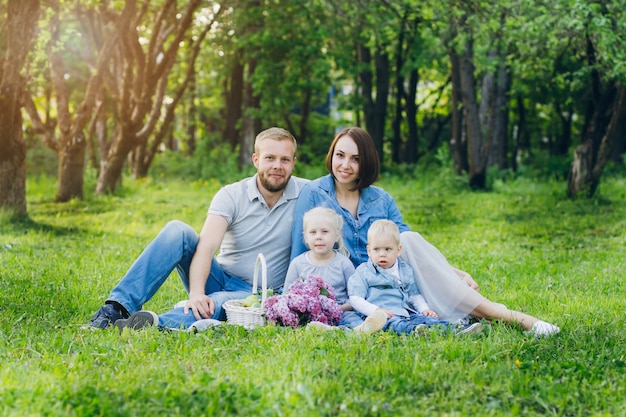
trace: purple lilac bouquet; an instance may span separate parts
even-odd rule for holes
[[[291,285],[286,294],[271,296],[265,301],[265,315],[268,320],[279,325],[295,327],[307,324],[312,321],[318,321],[330,325],[338,324],[341,319],[342,311],[336,300],[334,289],[326,281],[319,277],[311,275],[305,279],[298,279]]]

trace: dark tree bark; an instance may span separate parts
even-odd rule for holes
[[[449,48],[448,51],[451,63],[452,94],[451,101],[452,126],[449,144],[455,172],[459,175],[469,170],[467,155],[467,143],[464,125],[464,117],[460,65],[461,67],[460,57],[453,48]]]
[[[461,92],[463,99],[464,114],[466,122],[466,127],[468,142],[469,168],[469,183],[470,187],[483,190],[486,186],[486,147],[479,115],[479,107],[476,97],[476,85],[474,76],[473,49],[472,40],[470,37],[465,45],[465,50],[460,60]]]
[[[240,143],[239,160],[239,168],[251,164],[251,158],[254,151],[254,141],[259,131],[261,131],[261,120],[254,114],[254,110],[259,108],[261,99],[255,92],[252,83],[248,80],[244,92],[244,107],[246,110],[243,115],[242,128],[242,135]],[[248,75],[247,79],[250,80],[256,69],[257,63],[255,59],[251,58],[248,61]]]
[[[244,72],[245,68],[241,57],[241,53],[237,53],[234,58],[229,78],[230,83],[225,90],[225,101],[226,105],[225,112],[225,122],[223,134],[224,137],[234,151],[239,142],[240,132],[240,124],[242,115],[244,91]]]
[[[396,51],[395,70],[396,74],[395,79],[395,104],[394,115],[391,123],[392,127],[392,162],[397,163],[403,162],[403,147],[401,131],[401,127],[403,118],[402,114],[404,108],[403,103],[407,98],[404,88],[405,80],[403,75],[404,57],[404,38],[405,34],[404,25],[401,23],[398,37]]]
[[[567,109],[563,109],[560,103],[556,101],[555,106],[555,110],[560,121],[561,128],[560,132],[556,137],[556,141],[554,145],[553,152],[554,155],[562,156],[566,156],[572,143],[572,125],[574,112],[572,106],[573,105],[568,105]]]
[[[406,102],[406,113],[408,129],[408,135],[406,143],[406,163],[414,163],[418,162],[419,156],[419,136],[417,120],[417,115],[418,107],[416,102],[417,94],[417,87],[419,80],[419,73],[417,69],[413,69],[410,73],[408,91]]]
[[[568,179],[568,197],[573,198],[581,193],[585,193],[587,197],[592,197],[596,191],[605,166],[609,159],[613,145],[616,140],[616,134],[620,129],[621,116],[625,105],[623,85],[616,85],[613,80],[604,90],[599,100],[596,104],[591,120],[584,133],[583,142],[575,149],[574,160],[570,168]]]
[[[510,87],[510,75],[508,69],[504,63],[505,57],[498,51],[498,57],[499,63],[496,72],[496,84],[494,90],[492,113],[493,116],[490,129],[491,133],[490,138],[491,143],[487,166],[496,166],[500,169],[506,169],[508,166],[507,160],[508,142],[508,121],[509,123],[508,95]]]
[[[7,9],[7,20],[4,33],[7,44],[5,56],[0,58],[0,115],[0,208],[9,210],[19,217],[27,216],[26,193],[26,149],[22,134],[22,117],[21,113],[22,97],[27,81],[19,74],[24,66],[31,42],[34,38],[40,9],[40,2],[36,0],[8,0]]]
[[[383,159],[383,149],[384,131],[389,91],[390,78],[389,57],[382,46],[378,45],[374,54],[374,62],[376,87],[374,89],[374,72],[371,70],[372,66],[372,59],[370,49],[364,45],[360,44],[358,48],[359,62],[363,63],[364,70],[360,71],[361,91],[361,95],[363,99],[363,109],[366,128],[372,137],[381,160]]]
[[[185,120],[186,126],[186,134],[185,141],[187,146],[186,149],[187,155],[191,156],[195,154],[197,138],[197,125],[196,125],[198,109],[195,103],[196,97],[196,73],[194,72],[190,81],[187,100],[188,104],[187,113]]]

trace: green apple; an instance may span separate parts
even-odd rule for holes
[[[244,307],[250,307],[255,304],[259,302],[258,296],[254,294],[250,295],[241,301],[241,305]]]

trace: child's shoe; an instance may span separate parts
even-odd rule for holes
[[[426,335],[430,332],[430,328],[425,324],[418,324],[420,325],[415,326],[411,333],[417,337],[422,337]]]
[[[314,329],[322,331],[330,331],[337,330],[340,328],[333,326],[331,326],[327,324],[317,321],[312,321],[308,323],[306,327],[309,329]]]
[[[557,334],[561,331],[559,327],[541,320],[538,320],[532,327],[530,331],[526,334],[533,335],[537,338]]]
[[[483,329],[483,325],[479,322],[477,322],[472,324],[468,325],[461,329],[455,332],[455,335],[459,336],[460,335],[466,335],[471,334],[476,335],[482,333]]]
[[[386,323],[387,319],[387,315],[384,311],[380,309],[376,309],[372,314],[368,316],[362,324],[354,328],[354,333],[368,334],[372,334],[379,331],[383,328]]]

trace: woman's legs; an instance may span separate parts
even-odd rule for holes
[[[535,323],[539,321],[537,318],[515,310],[511,310],[502,304],[493,302],[487,299],[477,306],[469,315],[479,318],[493,319],[502,320],[508,323],[516,323],[518,324],[527,331],[530,331]]]

